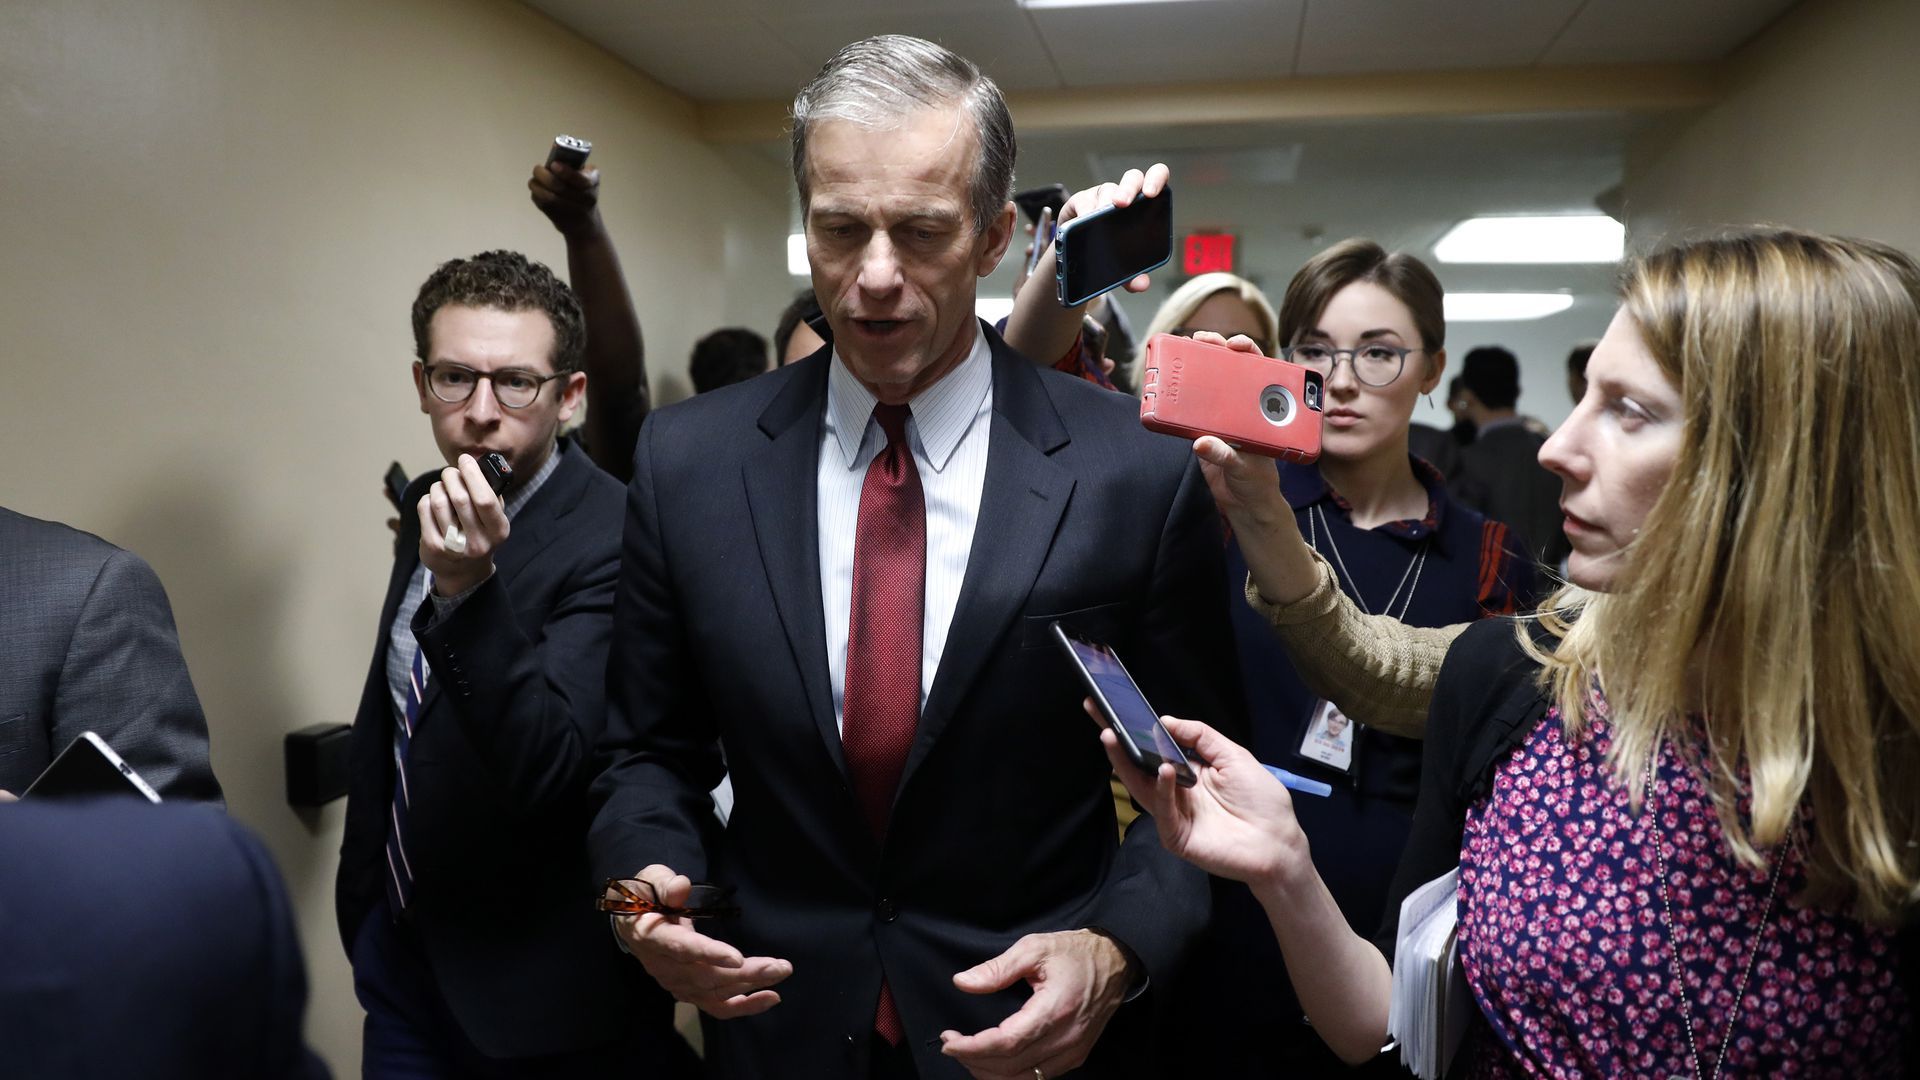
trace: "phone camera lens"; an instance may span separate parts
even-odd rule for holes
[[[1319,395],[1319,388],[1316,384],[1310,383],[1306,385],[1304,394],[1306,406],[1310,409],[1318,409],[1320,406]]]
[[[1261,392],[1260,403],[1262,413],[1269,423],[1275,426],[1285,426],[1293,419],[1294,401],[1293,396],[1287,388],[1277,385],[1270,385]]]

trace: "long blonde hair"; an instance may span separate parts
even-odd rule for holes
[[[1720,821],[1735,857],[1764,868],[1760,849],[1779,844],[1804,800],[1811,802],[1807,901],[1885,925],[1900,921],[1920,891],[1920,564],[1920,265],[1881,244],[1787,231],[1754,231],[1672,248],[1626,266],[1622,306],[1683,401],[1684,433],[1675,466],[1613,586],[1604,596],[1563,588],[1541,616],[1554,641],[1532,649],[1571,733],[1578,736],[1587,691],[1601,676],[1614,727],[1608,767],[1642,800],[1646,765],[1663,737],[1703,758]],[[1740,814],[1742,765],[1747,769],[1751,809]],[[1703,714],[1708,745],[1700,747],[1691,713]]]

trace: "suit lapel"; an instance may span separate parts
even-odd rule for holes
[[[763,412],[757,424],[769,442],[745,460],[742,470],[747,500],[774,605],[784,629],[805,690],[809,710],[829,754],[844,780],[848,771],[833,711],[821,594],[817,494],[818,460],[829,350],[824,349],[800,363],[811,370],[799,371]]]
[[[960,705],[989,656],[1021,609],[1046,559],[1075,483],[1073,476],[1048,456],[1069,440],[1033,364],[1006,347],[997,334],[990,337],[994,354],[994,397],[986,473],[966,571],[942,655],[902,774],[902,791]]]

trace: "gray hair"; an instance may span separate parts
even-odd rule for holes
[[[976,231],[984,232],[1002,212],[1012,193],[1016,145],[1010,114],[999,88],[974,63],[937,44],[905,35],[880,35],[849,44],[836,53],[797,95],[792,106],[791,156],[794,175],[803,204],[808,200],[807,141],[810,124],[823,120],[840,120],[875,128],[888,128],[916,109],[961,104],[972,119],[978,139],[977,162],[969,193]]]

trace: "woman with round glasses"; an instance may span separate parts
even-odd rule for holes
[[[1504,526],[1450,500],[1440,471],[1409,453],[1409,430],[1416,401],[1439,382],[1445,369],[1443,290],[1430,268],[1412,255],[1389,253],[1371,241],[1352,238],[1320,252],[1295,273],[1281,302],[1275,331],[1284,356],[1324,377],[1323,449],[1316,464],[1278,463],[1276,514],[1284,506],[1311,547],[1333,565],[1340,588],[1360,609],[1432,628],[1522,610],[1533,602],[1534,572],[1522,546]],[[1421,752],[1418,729],[1354,722],[1302,680],[1266,620],[1242,601],[1247,569],[1236,535],[1229,543],[1227,582],[1254,752],[1260,760],[1331,784],[1332,795],[1300,799],[1296,814],[1336,903],[1351,928],[1371,932],[1380,922],[1395,868],[1412,826]],[[1215,891],[1215,920],[1195,962],[1192,989],[1175,995],[1189,1015],[1182,1022],[1209,1031],[1197,1073],[1331,1075],[1348,1072],[1307,1024],[1286,980],[1270,977],[1284,965],[1263,911],[1246,887],[1225,883]]]
[[[1571,579],[1534,619],[1421,631],[1368,615],[1342,596],[1252,462],[1211,438],[1195,442],[1211,486],[1254,564],[1248,588],[1310,675],[1366,715],[1405,715],[1428,703],[1418,814],[1379,934],[1371,943],[1338,908],[1297,816],[1304,808],[1239,748],[1202,724],[1169,719],[1172,735],[1207,760],[1193,789],[1127,768],[1109,734],[1101,735],[1130,790],[1155,816],[1163,844],[1212,873],[1250,883],[1286,961],[1265,975],[1291,978],[1319,1036],[1346,1062],[1373,1060],[1386,1039],[1399,902],[1420,885],[1457,869],[1457,955],[1472,1000],[1470,1028],[1452,1071],[1469,1076],[1916,1076],[1920,963],[1920,655],[1913,626],[1920,594],[1920,264],[1880,244],[1772,230],[1689,244],[1628,264],[1620,310],[1589,361],[1587,394],[1539,455],[1563,480]]]

